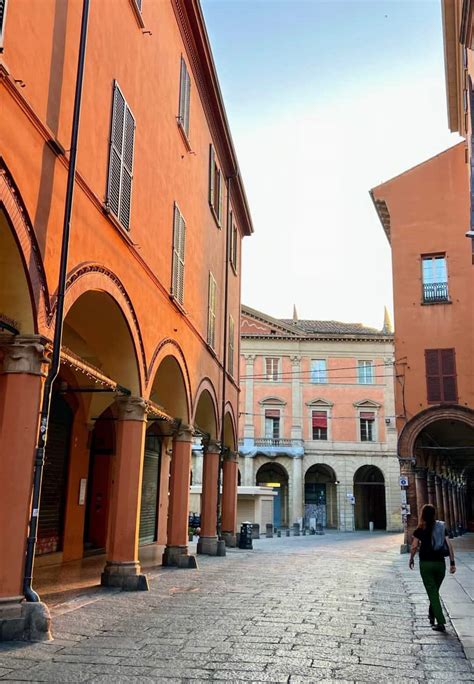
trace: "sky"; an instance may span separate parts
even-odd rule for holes
[[[368,193],[370,189],[460,141],[449,131],[447,121],[440,0],[201,0],[224,100],[255,229],[254,235],[244,239],[242,302],[275,317],[292,318],[294,304],[300,318],[360,322],[380,329],[385,304],[392,313],[391,250]]]

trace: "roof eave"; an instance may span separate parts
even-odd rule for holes
[[[456,28],[456,11],[457,3],[452,0],[442,0],[442,16],[443,32],[445,75],[447,102],[448,125],[451,132],[457,132],[461,133],[461,123],[459,113],[460,110],[459,105],[462,95],[459,90],[459,71],[460,67],[459,60],[459,38]]]

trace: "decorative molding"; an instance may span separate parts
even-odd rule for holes
[[[319,406],[325,408],[331,408],[334,404],[335,403],[322,398],[319,398],[306,402],[306,406],[311,407],[317,407]]]
[[[273,405],[286,406],[287,402],[279,398],[274,396],[270,396],[263,399],[258,402],[261,406],[268,405]]]
[[[370,399],[365,399],[353,403],[353,407],[361,409],[366,408],[380,409],[382,406],[381,404],[377,402]]]
[[[139,397],[120,396],[115,401],[115,408],[118,421],[128,421],[145,422],[146,420],[147,404],[143,398]]]
[[[189,370],[184,354],[178,342],[172,338],[164,338],[157,346],[152,356],[146,372],[147,383],[152,385],[156,374],[154,370],[154,366],[159,355],[165,346],[169,345],[176,350],[177,354],[170,354],[176,359],[182,371],[184,367],[186,391],[186,399],[187,399],[189,415],[193,415],[194,407],[191,389],[191,382]]]

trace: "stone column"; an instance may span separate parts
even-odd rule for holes
[[[445,520],[445,516],[443,499],[442,486],[442,479],[439,475],[435,475],[435,488],[436,502],[437,518],[440,520]]]
[[[251,354],[245,354],[246,368],[245,372],[246,376],[245,383],[245,405],[244,428],[244,440],[247,439],[253,440],[255,435],[254,424],[254,413],[257,413],[254,409],[254,381],[253,377],[254,373],[254,367],[255,355]]]
[[[254,486],[256,485],[254,473],[254,458],[249,456],[244,456],[243,459],[242,485],[247,486]]]
[[[417,508],[416,513],[417,515],[418,525],[421,519],[421,509],[428,501],[427,476],[427,469],[424,467],[415,467],[415,484],[416,488]]]
[[[146,422],[146,405],[144,399],[137,397],[120,397],[115,402],[116,420],[116,452],[113,460],[112,481],[107,544],[107,560],[100,582],[104,586],[120,587],[127,590],[148,590],[147,577],[142,573],[138,557],[138,543]]]
[[[435,479],[435,475],[434,471],[428,470],[427,475],[427,493],[428,503],[436,507],[436,502]]]
[[[188,541],[189,495],[193,430],[190,426],[182,425],[174,436],[173,441],[170,474],[170,488],[168,518],[168,533],[167,544],[163,556],[163,566],[197,567],[195,557],[188,555]]]
[[[199,451],[195,451],[193,458],[193,485],[202,485],[203,481],[203,464],[204,456],[203,452]]]
[[[451,532],[452,524],[449,502],[448,486],[448,482],[444,476],[442,479],[443,501],[444,514],[446,527],[449,532]]]
[[[455,535],[458,535],[458,527],[460,520],[459,508],[458,489],[458,485],[455,481],[452,485],[453,510],[454,518],[454,527]]]
[[[38,423],[44,380],[47,368],[46,339],[38,335],[22,336],[0,335],[0,351],[3,357],[3,365],[0,371],[0,519],[1,523],[0,540],[0,640],[25,639],[43,640],[51,638],[49,612],[43,603],[23,603],[23,580],[26,544],[31,502],[34,455],[38,430]]]
[[[292,418],[291,433],[291,439],[301,440],[303,438],[302,431],[302,400],[301,389],[302,387],[300,373],[300,364],[301,356],[291,356],[292,368],[292,409],[291,414]]]
[[[457,536],[456,521],[456,517],[454,503],[453,484],[449,479],[448,484],[448,498],[450,514],[451,526],[451,532],[453,536]]]
[[[292,498],[291,519],[288,523],[291,525],[297,522],[297,518],[304,517],[303,488],[303,458],[300,456],[294,456],[292,464],[292,485],[293,483],[292,492]]]
[[[220,445],[216,442],[212,440],[204,443],[203,482],[202,486],[201,509],[201,531],[197,547],[197,553],[201,554],[214,556],[217,555],[218,538],[217,535],[217,523],[218,483],[220,459]]]
[[[222,536],[227,547],[236,547],[237,510],[238,463],[239,456],[238,452],[228,451],[224,453],[223,470],[222,509]]]

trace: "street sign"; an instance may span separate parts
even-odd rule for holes
[[[409,483],[408,482],[408,477],[404,476],[400,476],[399,481],[401,487],[407,487]]]
[[[407,491],[404,489],[402,489],[401,492],[401,503],[403,504],[407,504]]]

